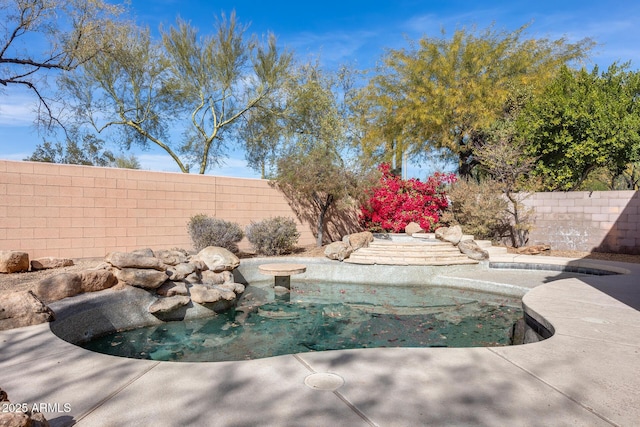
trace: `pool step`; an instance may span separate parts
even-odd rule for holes
[[[454,246],[449,243],[442,242],[432,243],[408,243],[386,242],[373,241],[368,247],[362,249],[368,249],[371,251],[379,252],[383,254],[387,254],[391,251],[399,251],[405,253],[459,253],[459,250]]]
[[[446,265],[475,264],[479,262],[469,258],[460,252],[457,247],[448,242],[439,241],[432,238],[431,233],[413,241],[392,241],[377,239],[370,243],[369,247],[360,249],[352,253],[344,262],[358,264],[403,265]],[[478,245],[489,253],[490,258],[493,256],[507,253],[507,248],[498,246],[493,246],[490,240],[475,240]],[[473,239],[473,236],[464,236],[465,239]]]
[[[395,256],[379,257],[355,256],[353,255],[343,261],[346,263],[370,265],[378,264],[379,265],[451,265],[476,264],[479,262],[466,257],[462,258],[458,257],[454,259],[444,258],[407,258]]]
[[[469,258],[465,255],[461,254],[457,248],[450,243],[437,241],[423,241],[414,243],[410,242],[392,242],[375,240],[366,248],[361,248],[351,254],[352,255],[343,262],[358,264],[405,265],[447,265],[470,264],[476,264],[479,262]]]

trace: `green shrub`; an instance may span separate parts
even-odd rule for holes
[[[257,222],[252,222],[246,229],[247,238],[256,252],[260,254],[269,256],[286,254],[292,252],[296,245],[300,234],[297,230],[296,225],[293,219],[284,217],[273,217]]]
[[[192,241],[195,250],[199,251],[208,246],[216,246],[225,248],[234,253],[239,251],[237,243],[244,237],[243,231],[238,224],[223,220],[207,216],[206,214],[198,214],[191,217],[187,225],[188,231]]]

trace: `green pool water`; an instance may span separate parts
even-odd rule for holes
[[[519,300],[488,294],[444,288],[323,284],[293,284],[291,294],[275,295],[271,286],[249,286],[238,306],[211,318],[173,322],[110,334],[80,345],[85,348],[102,353],[133,358],[169,361],[197,362],[208,361],[234,361],[313,351],[382,347],[469,347],[510,345],[512,325],[523,316]]]

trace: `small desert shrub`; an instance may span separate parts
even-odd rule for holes
[[[510,228],[508,216],[508,202],[503,196],[497,184],[487,180],[481,184],[470,180],[460,179],[452,185],[448,192],[450,200],[449,206],[440,218],[442,222],[452,225],[460,225],[465,233],[473,235],[477,239],[489,239],[497,241],[509,233]]]
[[[291,253],[297,243],[300,234],[297,230],[296,225],[293,219],[284,217],[273,217],[257,222],[252,222],[246,229],[246,235],[254,250],[259,254],[271,256]]]
[[[187,225],[188,231],[193,243],[194,249],[199,251],[208,246],[216,246],[225,248],[234,253],[238,253],[239,249],[237,244],[244,236],[242,229],[238,224],[220,219],[210,217],[204,214],[198,214],[191,217]]]

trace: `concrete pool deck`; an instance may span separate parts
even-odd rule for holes
[[[508,426],[637,426],[640,419],[640,265],[543,257],[502,255],[492,257],[491,262],[579,265],[626,270],[628,274],[561,279],[536,286],[522,300],[530,314],[551,324],[556,332],[551,338],[537,343],[507,347],[483,348],[382,348],[308,353],[239,362],[185,363],[127,359],[89,352],[55,337],[47,324],[0,332],[0,384],[14,404],[43,405],[43,412],[52,426],[180,426],[408,426],[425,425]],[[315,389],[305,384],[305,378],[314,373],[332,373],[344,379],[344,385],[334,390]],[[518,277],[518,271],[510,271],[511,277]],[[560,273],[549,271],[550,278]]]

